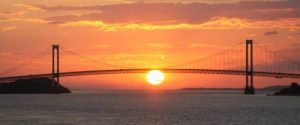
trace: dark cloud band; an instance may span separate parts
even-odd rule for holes
[[[247,1],[235,3],[210,4],[200,3],[192,3],[188,4],[176,3],[140,3],[122,4],[110,5],[88,6],[51,6],[53,7],[45,6],[38,6],[41,8],[48,11],[70,11],[91,10],[93,13],[82,15],[72,15],[56,16],[50,17],[46,20],[53,22],[81,21],[79,20],[100,20],[104,22],[111,23],[125,23],[129,22],[136,23],[159,23],[163,22],[176,23],[200,23],[205,22],[212,19],[216,17],[239,18],[253,20],[276,20],[286,18],[300,18],[300,0],[289,0],[285,1]],[[98,12],[93,12],[95,11],[100,11]]]

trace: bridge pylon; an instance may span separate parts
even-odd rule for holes
[[[253,83],[253,40],[246,40],[246,85],[244,90],[244,94],[255,94],[255,89]]]
[[[59,69],[59,45],[52,45],[52,80],[55,80],[58,84],[59,82],[59,74],[60,76]]]

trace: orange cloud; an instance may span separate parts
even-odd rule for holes
[[[203,44],[195,43],[190,43],[188,46],[192,48],[208,48],[215,47],[213,45],[209,44],[205,44],[201,43]]]
[[[147,46],[152,47],[161,48],[163,48],[172,47],[168,44],[154,43],[148,43]]]
[[[193,28],[188,24],[184,24],[168,25],[155,25],[147,24],[129,23],[119,23],[111,24],[100,21],[75,21],[73,22],[69,22],[61,24],[58,25],[60,26],[67,27],[71,26],[72,27],[95,27],[102,31],[120,31],[139,30],[161,30],[178,29],[189,29]]]
[[[273,28],[290,29],[300,29],[300,19],[298,18],[290,18],[277,20],[271,21],[256,21],[244,19],[234,18],[226,18],[222,17],[215,20],[209,21],[201,25],[203,28],[210,29],[243,29],[250,28],[254,29],[263,28],[269,29],[267,28]]]
[[[22,3],[19,3],[15,4],[12,6],[24,8],[28,10],[35,11],[45,11],[45,10],[39,7],[27,4]]]
[[[0,32],[4,32],[16,29],[18,27],[14,26],[7,26],[5,27],[0,27]]]
[[[168,24],[162,25],[158,24],[136,23],[107,23],[100,21],[78,21],[68,22],[61,24],[59,24],[59,26],[66,27],[95,27],[99,30],[104,31],[120,31],[141,30],[164,30],[197,29],[249,29],[254,28],[252,29],[263,28],[272,28],[293,29],[300,29],[300,19],[296,18],[292,19],[283,19],[272,21],[255,21],[244,19],[219,17],[201,24],[190,24],[186,23],[172,24]]]
[[[275,12],[275,13],[282,12],[291,12],[296,11],[299,9],[291,8],[282,8],[278,9],[258,9],[253,11],[257,12],[268,13],[266,14],[270,13]]]
[[[46,20],[41,19],[37,18],[9,18],[7,19],[0,19],[0,22],[21,22],[30,23],[45,24],[49,22]]]

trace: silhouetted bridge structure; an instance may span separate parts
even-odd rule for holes
[[[111,74],[121,74],[140,73],[147,73],[153,69],[148,68],[146,69],[123,69],[103,70],[95,70],[85,71],[65,72],[61,72],[59,76],[62,77],[81,76],[88,75],[92,75]],[[246,75],[245,71],[229,70],[223,70],[205,69],[158,69],[166,73],[185,73],[204,74],[214,74],[233,75]],[[263,72],[253,72],[253,76],[265,77],[284,78],[291,78],[300,79],[300,74],[283,73]],[[28,75],[21,76],[17,76],[7,77],[0,78],[0,81],[11,81],[21,79],[33,78],[38,77],[47,77],[52,78],[52,73],[48,74]]]
[[[295,72],[298,70],[298,64],[292,63],[292,66],[286,65],[285,66],[291,67],[292,71],[290,72],[281,72],[259,71],[254,71],[253,54],[253,44],[252,40],[246,40],[246,51],[245,66],[246,66],[245,70],[222,69],[216,69],[194,68],[157,68],[165,73],[183,73],[206,74],[210,74],[233,75],[242,75],[246,76],[245,94],[254,94],[255,92],[253,81],[253,76],[265,77],[284,78],[300,79],[300,74]],[[52,45],[52,73],[39,74],[27,75],[22,75],[12,76],[0,77],[0,81],[14,81],[14,80],[31,78],[40,77],[48,77],[53,79],[59,82],[59,78],[62,77],[80,76],[89,75],[93,75],[116,74],[122,74],[143,73],[147,73],[154,68],[127,68],[111,69],[89,70],[78,71],[60,72],[60,68],[59,47],[58,45]],[[283,67],[278,67],[281,68]]]

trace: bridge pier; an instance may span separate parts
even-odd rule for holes
[[[255,94],[255,89],[253,83],[253,41],[251,40],[246,40],[246,85],[244,90],[244,94]],[[250,61],[250,65],[249,66],[249,61]],[[250,60],[249,59],[250,57]]]
[[[52,80],[55,80],[58,84],[59,82],[59,45],[52,45]],[[56,56],[56,60],[55,58]]]

